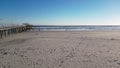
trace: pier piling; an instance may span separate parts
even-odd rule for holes
[[[22,26],[17,26],[5,27],[1,27],[0,30],[0,39],[4,38],[2,37],[7,37],[7,35],[15,34],[28,31],[32,29],[32,25],[20,25]]]

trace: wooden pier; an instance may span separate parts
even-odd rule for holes
[[[6,27],[0,28],[0,39],[4,38],[2,37],[7,37],[8,35],[15,34],[28,31],[32,29],[32,25],[22,25],[20,26],[16,26]]]

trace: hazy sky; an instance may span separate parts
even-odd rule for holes
[[[27,22],[32,24],[47,25],[120,25],[120,0],[0,0],[0,23],[17,23],[15,24]]]

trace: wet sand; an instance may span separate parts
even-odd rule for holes
[[[69,31],[65,32],[59,31],[48,31],[44,32],[29,32],[12,35],[8,37],[1,40],[0,38],[0,68],[120,68],[120,31],[78,31],[80,32],[74,31]]]

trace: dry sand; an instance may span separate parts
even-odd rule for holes
[[[55,31],[57,32],[47,31],[49,32],[30,32],[22,33],[10,36],[1,40],[0,41],[0,68],[120,68],[120,31],[82,31],[76,32],[78,31],[59,32]]]

